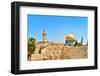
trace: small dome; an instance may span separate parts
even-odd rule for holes
[[[71,33],[70,33],[66,36],[66,40],[75,40],[75,36]]]

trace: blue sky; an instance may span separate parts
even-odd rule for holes
[[[71,16],[59,16],[43,15],[28,15],[28,37],[33,37],[38,41],[42,40],[42,33],[44,29],[47,33],[47,39],[48,41],[63,42],[65,41],[65,38],[68,33],[70,33],[74,34],[77,40],[80,41],[80,40],[83,35],[83,40],[86,42],[88,38],[88,17]]]

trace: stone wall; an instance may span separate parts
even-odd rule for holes
[[[74,59],[87,58],[88,56],[88,50],[87,46],[79,46],[73,47],[69,46],[65,46],[62,50],[61,57],[61,59]]]
[[[75,46],[77,47],[71,46],[64,46],[64,43],[59,43],[49,42],[48,45],[47,44],[45,48],[41,50],[41,54],[38,54],[38,49],[40,48],[39,45],[37,45],[36,52],[34,55],[33,53],[32,60],[51,60],[66,59],[74,59],[87,58],[88,56],[88,50],[87,46]]]

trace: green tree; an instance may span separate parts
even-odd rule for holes
[[[74,46],[76,47],[78,43],[76,39]]]
[[[81,37],[81,45],[83,45],[83,37]]]
[[[66,45],[71,46],[72,46],[72,43],[70,42]]]
[[[35,52],[36,44],[36,39],[32,37],[31,36],[28,40],[28,59],[31,60],[31,57],[34,52]]]
[[[88,45],[88,40],[86,45],[87,47]]]

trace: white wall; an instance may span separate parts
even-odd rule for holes
[[[10,59],[11,47],[10,49],[11,45],[10,46],[11,42],[11,38],[10,40],[11,36],[10,38],[11,34],[10,32],[11,28],[11,5],[10,7],[11,2],[15,1],[13,0],[1,0],[0,3],[0,76],[12,76],[14,75],[10,73]],[[82,5],[98,6],[98,13],[100,13],[100,0],[21,0],[22,1],[39,2],[52,3],[67,4]],[[100,72],[100,59],[97,59],[99,60],[99,69],[97,70],[93,70],[77,71],[69,71],[61,72],[45,73],[35,74],[33,75],[35,76],[56,76],[54,75],[59,76],[75,76],[73,75],[81,76],[79,75],[83,76],[87,75],[91,76],[89,75],[93,76],[96,75],[94,76],[99,76]],[[98,28],[100,28],[99,23],[100,25],[99,19],[100,21],[100,14],[98,14]],[[100,58],[100,48],[98,48],[99,57],[98,55],[99,58]],[[98,42],[100,42],[100,35],[99,33],[99,37],[98,40],[99,38]],[[34,74],[30,74],[26,74],[26,76],[32,75]],[[100,46],[100,43],[97,45]],[[18,1],[19,1],[19,0],[15,0]],[[100,34],[100,29],[99,32]]]

